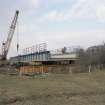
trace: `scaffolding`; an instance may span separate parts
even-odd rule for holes
[[[34,45],[30,47],[26,47],[28,48],[23,49],[22,53],[23,55],[35,53],[39,53],[42,52],[47,51],[47,44],[46,43],[42,43],[40,44]]]

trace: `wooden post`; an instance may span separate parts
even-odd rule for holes
[[[22,76],[22,72],[24,68],[19,68],[19,76],[21,77]]]
[[[69,68],[69,73],[73,74],[72,73],[72,69],[70,65],[68,66]]]
[[[91,71],[91,63],[89,66],[89,74]]]

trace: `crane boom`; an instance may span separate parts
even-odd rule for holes
[[[7,59],[7,55],[10,47],[13,36],[13,35],[15,31],[17,21],[19,12],[18,9],[15,14],[14,19],[12,21],[8,35],[6,42],[2,44],[3,49],[2,50],[2,58],[1,56],[2,60],[6,60]]]

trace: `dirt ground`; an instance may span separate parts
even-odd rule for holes
[[[29,77],[10,76],[8,75],[0,75],[0,105],[105,105],[105,71],[102,71],[98,72],[89,73],[73,74],[50,74],[46,76],[38,76],[33,78]]]

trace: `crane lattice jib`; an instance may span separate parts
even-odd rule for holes
[[[17,21],[18,17],[19,11],[16,11],[14,18],[11,24],[10,28],[7,39],[5,45],[3,54],[5,58],[7,56],[10,46],[13,36],[13,35],[15,31]]]

